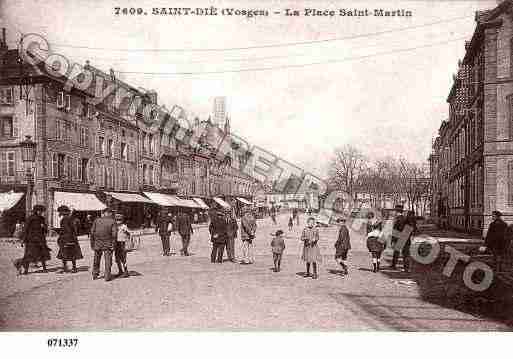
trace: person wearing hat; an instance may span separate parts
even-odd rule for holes
[[[313,217],[309,217],[307,221],[307,226],[304,228],[300,239],[303,243],[303,248],[301,258],[306,264],[306,271],[305,278],[312,276],[313,280],[318,278],[317,265],[322,262],[322,258],[318,244],[319,239],[319,232],[316,226],[316,219]],[[311,264],[313,268],[313,276],[310,275],[310,268]]]
[[[129,277],[129,273],[127,267],[127,261],[126,242],[129,240],[130,236],[127,225],[124,222],[124,216],[119,213],[115,215],[115,219],[118,230],[114,251],[115,255],[115,260],[117,264],[118,268],[118,276],[123,277]]]
[[[41,262],[42,266],[43,272],[47,273],[46,261],[50,260],[50,253],[51,249],[48,246],[46,240],[46,236],[48,229],[44,215],[46,208],[41,205],[34,205],[32,213],[27,219],[26,224],[20,238],[24,246],[24,256],[21,258],[14,261],[14,265],[20,274],[28,274],[28,270],[30,262]],[[19,272],[23,266],[23,273]]]
[[[228,220],[224,211],[219,207],[217,207],[211,212],[210,217],[211,219],[209,227],[209,232],[211,236],[212,247],[211,258],[211,263],[222,263],[224,251],[228,237],[227,232]]]
[[[277,230],[274,234],[272,234],[273,238],[270,244],[272,249],[274,266],[274,272],[280,272],[281,261],[283,253],[285,249],[285,244],[283,236],[284,232],[281,230]]]
[[[395,247],[399,240],[399,235],[404,229],[406,225],[406,219],[403,214],[403,205],[395,205],[395,213],[396,213],[393,224],[393,232],[391,242],[393,253],[392,261],[391,265],[391,269],[396,269],[397,263],[400,253],[401,249]]]
[[[103,210],[102,215],[94,221],[91,230],[91,248],[94,252],[93,266],[92,273],[93,280],[98,279],[100,263],[102,255],[104,255],[104,263],[105,267],[104,272],[104,278],[106,282],[111,280],[112,255],[117,237],[117,226],[112,216],[112,210],[108,207]]]
[[[72,272],[77,273],[76,260],[84,258],[83,257],[80,246],[77,238],[76,227],[74,224],[73,219],[70,215],[71,211],[69,207],[62,205],[57,208],[58,215],[62,217],[60,223],[60,233],[57,242],[59,247],[59,251],[56,257],[61,260],[63,264],[62,273],[68,273],[67,262],[71,260],[72,266]]]
[[[348,268],[344,261],[346,261],[348,252],[351,248],[349,231],[345,224],[346,222],[345,218],[341,218],[337,221],[340,223],[340,227],[337,240],[335,243],[335,259],[339,264],[343,268],[344,274],[348,275]]]
[[[253,245],[254,247],[253,241],[255,240],[256,236],[257,225],[255,217],[254,217],[252,212],[249,208],[244,214],[241,220],[241,229],[242,251],[242,257],[241,264],[253,264],[254,262]]]
[[[500,272],[501,268],[502,257],[506,254],[506,252],[509,247],[510,236],[506,233],[508,228],[507,224],[502,219],[502,214],[499,210],[492,211],[492,221],[489,226],[485,240],[485,246],[480,247],[480,251],[489,250],[492,254],[494,258],[495,264],[495,270]]]

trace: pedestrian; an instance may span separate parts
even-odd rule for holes
[[[21,239],[21,237],[23,233],[24,225],[21,221],[17,221],[15,227],[15,229],[13,235],[14,238]]]
[[[79,217],[78,218],[78,213],[75,211],[73,211],[72,215],[71,215],[73,227],[74,227],[76,236],[78,236],[80,235],[81,227],[81,221]]]
[[[296,225],[299,226],[299,210],[296,208],[294,208],[293,211],[294,218],[296,219]]]
[[[283,236],[283,231],[281,230],[277,230],[274,234],[272,234],[273,238],[270,245],[271,245],[272,252],[273,254],[274,272],[280,272],[281,261],[283,253],[285,249],[285,244]]]
[[[372,266],[375,273],[380,270],[380,260],[385,246],[385,242],[382,238],[382,225],[376,225],[367,235],[366,245],[368,250],[371,255]]]
[[[211,212],[210,217],[211,219],[209,227],[209,232],[211,236],[212,247],[211,258],[211,263],[222,263],[223,259],[224,249],[227,242],[227,227],[228,225],[226,216],[220,208],[216,208]]]
[[[117,234],[114,251],[115,255],[115,260],[117,264],[118,268],[118,276],[123,277],[129,277],[129,273],[127,267],[127,256],[126,243],[130,238],[130,234],[127,226],[124,220],[124,216],[121,214],[116,214],[115,219],[117,227]]]
[[[73,219],[70,215],[71,212],[68,206],[62,205],[57,208],[58,215],[62,217],[60,223],[60,233],[57,242],[59,247],[59,251],[56,257],[62,261],[63,265],[62,269],[60,273],[68,273],[67,261],[71,261],[72,265],[72,273],[77,273],[76,261],[83,258],[82,252],[77,237],[77,230]]]
[[[237,220],[232,210],[228,215],[227,222],[227,244],[226,248],[228,260],[235,263],[235,238],[237,237],[238,229],[238,225]]]
[[[303,249],[302,253],[301,258],[306,264],[306,272],[305,277],[310,277],[310,267],[312,264],[313,270],[313,274],[312,279],[318,279],[317,264],[322,263],[322,259],[318,245],[319,238],[319,234],[318,230],[315,226],[316,221],[314,217],[309,217],[307,221],[307,227],[304,228],[300,239],[303,243]]]
[[[293,217],[292,215],[289,217],[288,226],[290,232],[293,228]]]
[[[393,256],[391,265],[391,269],[396,269],[397,262],[400,254],[400,249],[395,247],[399,239],[399,235],[404,229],[406,225],[406,220],[402,213],[403,213],[403,205],[395,205],[395,216],[393,224],[393,232],[391,241],[391,245],[393,250]]]
[[[376,218],[374,213],[373,212],[369,212],[367,215],[366,233],[368,234],[379,227],[380,231],[382,226],[380,221]]]
[[[187,213],[183,212],[179,212],[176,222],[177,226],[177,230],[180,235],[182,242],[182,248],[180,252],[182,256],[189,256],[188,248],[193,230],[190,217]]]
[[[276,215],[276,209],[273,205],[271,208],[270,215],[272,220],[275,226],[277,224]]]
[[[105,281],[110,281],[111,279],[112,256],[118,232],[116,224],[112,216],[112,210],[109,208],[105,208],[102,213],[102,217],[96,219],[93,223],[91,231],[91,248],[94,252],[94,256],[92,274],[93,280],[98,279],[100,263],[102,255],[104,256],[104,277]]]
[[[253,241],[255,240],[256,232],[257,227],[256,220],[251,211],[252,210],[247,210],[241,220],[241,229],[242,251],[242,257],[241,264],[254,264],[253,245],[254,247]]]
[[[411,241],[416,233],[417,229],[417,225],[414,211],[408,211],[405,220],[407,226],[409,226],[408,230],[410,231],[408,238],[405,243],[401,251],[403,259],[403,270],[408,273],[410,270],[410,261],[411,263],[410,253]]]
[[[157,222],[157,231],[160,237],[162,245],[162,256],[170,256],[170,234],[173,228],[172,219],[167,213],[165,209],[161,209]]]
[[[47,272],[46,261],[50,260],[50,253],[51,249],[47,246],[46,237],[48,229],[44,216],[46,209],[43,205],[35,205],[33,208],[32,213],[28,218],[23,232],[20,238],[24,247],[24,256],[21,258],[14,261],[14,264],[19,274],[27,275],[30,262],[42,262],[42,270],[45,274]],[[24,272],[20,272],[23,266]]]
[[[334,245],[336,250],[335,255],[335,259],[343,269],[345,275],[349,274],[348,273],[348,268],[344,261],[346,261],[348,252],[351,248],[349,231],[345,224],[346,222],[345,218],[339,218],[340,228],[338,234],[338,238]]]
[[[92,225],[94,221],[92,216],[91,214],[87,214],[85,224],[85,230],[88,237],[90,240],[90,233]]]
[[[502,214],[499,210],[492,211],[492,221],[489,226],[485,239],[484,246],[480,247],[480,251],[485,252],[483,251],[489,250],[493,256],[495,264],[495,271],[499,272],[503,269],[501,265],[504,257],[509,249],[510,241],[510,237],[507,224],[502,219]]]

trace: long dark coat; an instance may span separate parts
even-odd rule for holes
[[[24,261],[33,262],[45,261],[50,260],[50,253],[51,249],[47,246],[46,237],[48,230],[45,220],[45,218],[36,214],[33,214],[28,218],[21,238],[24,244]]]
[[[116,241],[117,237],[117,226],[114,220],[110,217],[100,217],[95,220],[91,229],[91,248],[96,251],[114,250],[114,245]]]
[[[346,226],[342,225],[339,230],[338,238],[335,244],[336,253],[335,254],[335,258],[341,257],[345,257],[346,256],[349,249],[351,249],[350,238],[349,232]]]
[[[65,261],[69,260],[73,260],[82,259],[83,257],[76,233],[77,229],[74,220],[69,216],[64,216],[61,220],[60,224],[61,230],[57,242],[59,246],[59,251],[57,255],[57,258]]]
[[[485,244],[488,249],[495,255],[504,255],[509,245],[509,236],[506,236],[507,225],[502,219],[498,218],[491,223],[488,230],[485,240]]]
[[[227,232],[228,228],[228,224],[226,216],[221,211],[211,213],[211,221],[209,227],[209,231],[211,235],[211,240],[213,243],[220,244],[226,243],[228,238]]]
[[[234,216],[230,216],[227,221],[227,234],[228,238],[233,239],[237,237],[238,228],[238,224],[236,219]]]
[[[192,234],[193,232],[192,226],[190,218],[187,214],[183,213],[180,213],[177,217],[176,226],[177,224],[177,229],[178,233],[182,236],[186,236]]]

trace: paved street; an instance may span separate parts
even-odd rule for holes
[[[247,266],[231,263],[211,264],[209,259],[210,247],[206,228],[198,229],[194,235],[191,246],[192,257],[161,257],[158,236],[147,236],[138,251],[130,253],[128,258],[131,277],[110,282],[92,281],[90,273],[91,255],[88,242],[80,242],[86,259],[79,262],[80,272],[75,274],[56,274],[60,262],[53,260],[49,264],[50,273],[37,273],[38,268],[31,268],[35,273],[25,276],[17,276],[10,259],[21,256],[23,250],[10,243],[0,243],[0,327],[5,330],[73,330],[138,329],[182,330],[192,329],[261,330],[396,330],[404,331],[465,330],[509,330],[504,324],[425,302],[418,297],[416,285],[400,273],[384,271],[378,274],[370,272],[368,255],[363,238],[353,234],[348,277],[341,276],[333,259],[336,228],[321,229],[321,251],[325,257],[317,280],[303,278],[301,274],[305,269],[300,259],[299,227],[290,232],[286,228],[287,216],[281,215],[278,226],[271,225],[270,219],[260,220],[256,245],[256,264]],[[279,228],[285,229],[287,247],[280,274],[272,271],[272,256],[269,249],[270,233]],[[55,243],[51,243],[54,257],[56,253]]]

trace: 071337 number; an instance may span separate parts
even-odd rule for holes
[[[48,347],[77,347],[78,345],[78,338],[48,338],[47,343]]]

